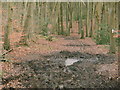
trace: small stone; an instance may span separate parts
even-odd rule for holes
[[[112,80],[112,77],[109,77],[109,80]]]

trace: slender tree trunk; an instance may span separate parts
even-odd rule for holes
[[[59,36],[61,34],[60,23],[60,14],[58,12],[58,17],[57,22],[58,20],[57,25],[57,30]]]
[[[102,24],[103,22],[107,27],[108,25],[107,21],[108,19],[108,13],[107,15],[108,11],[108,7],[107,2],[104,2],[104,12],[102,13],[106,13],[102,16],[105,16],[103,18],[105,19],[102,20]]]
[[[113,24],[114,18],[113,19],[114,15],[114,4],[112,3],[110,3],[109,7],[109,11],[110,17],[108,23],[109,21],[109,25],[110,35],[110,48],[109,53],[115,53],[116,49],[115,48],[115,38],[114,40],[112,31],[113,27],[111,27],[115,24]],[[111,20],[113,21],[110,21]]]
[[[30,27],[29,25],[30,29],[28,31],[28,39],[32,39],[32,38],[34,35],[35,30],[37,30],[36,26],[37,28],[36,22],[38,21],[34,19],[36,19],[35,13],[36,15],[37,11],[36,8],[36,4],[37,3],[33,2],[31,4],[32,8],[31,9],[31,23],[29,23]],[[34,0],[34,1],[35,1],[36,0]]]
[[[2,55],[3,47],[2,42],[3,44],[2,37],[2,2],[0,2],[0,60],[4,59],[3,58]],[[0,73],[0,85],[2,85],[2,75],[1,74],[3,74],[3,68],[1,67],[0,69],[1,75]],[[0,67],[1,65],[2,67],[2,63],[0,63]]]
[[[0,22],[0,60],[2,58],[2,50],[3,50],[3,46],[2,43],[3,43],[3,40],[2,40],[2,2],[0,2],[0,20],[1,22]],[[0,72],[2,68],[0,68]],[[2,84],[0,83],[0,84]],[[1,78],[0,78],[1,79]],[[1,81],[1,80],[0,80]]]
[[[61,35],[65,34],[64,33],[63,22],[63,13],[62,2],[60,4],[60,17],[61,23],[60,21],[61,25]]]
[[[24,29],[22,33],[23,35],[21,38],[21,39],[19,43],[23,45],[28,45],[28,42],[27,41],[29,37],[28,38],[29,34],[29,32],[28,34],[30,27],[29,29],[31,18],[31,2],[28,2],[28,7],[27,14],[24,25]]]
[[[39,23],[38,29],[40,34],[40,30],[42,29],[41,25],[42,27],[42,3],[40,1],[38,5],[39,5],[38,8],[39,6],[38,16],[39,14],[39,18],[38,25]]]
[[[79,9],[78,13],[79,11],[78,16],[78,34],[82,33],[81,32],[82,27],[81,29],[82,22],[81,13],[81,2],[79,2],[78,5],[78,11]]]
[[[93,8],[93,2],[91,2],[92,6],[91,4],[92,9],[91,12],[91,18],[90,16],[91,20],[90,18],[91,25],[90,28],[89,37],[92,37],[93,35],[93,18],[94,17],[93,14],[94,16],[93,11],[94,6]]]
[[[92,11],[93,15],[93,38],[95,38],[96,32],[95,34],[96,28],[96,14],[95,16],[96,10],[96,2],[93,2],[93,13]]]
[[[67,32],[66,30],[66,35],[70,35],[70,31],[69,20],[68,21],[69,14],[68,16],[69,12],[68,5],[70,3],[66,3],[66,28]]]
[[[48,6],[50,7],[49,11],[50,23],[51,21],[52,28],[50,28],[51,33],[53,34],[57,33],[58,34],[57,24],[59,23],[57,23],[58,15],[59,10],[56,9],[58,9],[57,5],[58,5],[57,1],[56,3],[52,3]],[[53,7],[52,8],[52,6],[53,6]],[[54,17],[54,18],[53,19],[53,17]]]
[[[4,44],[3,45],[5,50],[9,50],[10,49],[10,45],[9,32],[11,31],[12,27],[12,11],[11,2],[9,2],[8,5],[8,21],[7,26],[4,33]]]
[[[101,9],[102,7],[101,13],[101,28],[100,26],[101,29],[100,30],[104,29],[103,28],[103,26],[102,25],[105,24],[104,21],[105,18],[104,17],[105,9],[104,11],[105,7],[104,9],[104,3],[102,3]]]
[[[73,15],[72,6],[72,2],[71,4],[70,2],[69,7],[70,11],[69,9],[70,15],[70,28],[72,28],[72,13]]]
[[[23,5],[23,10],[24,10],[21,16],[21,24],[24,28],[25,19],[27,15],[27,11],[28,7],[27,4],[28,6],[28,2],[24,2]]]
[[[89,25],[89,2],[87,2],[87,13],[86,26],[86,37],[88,37]]]
[[[79,20],[80,27],[79,30],[80,28],[81,38],[82,39],[84,39],[84,32],[83,28],[82,24],[83,26],[82,21],[82,2],[80,2],[80,19],[79,17],[80,22]]]
[[[100,32],[101,28],[101,25],[100,27],[101,21],[101,7],[102,3],[101,2],[97,2],[96,4],[96,8],[95,12],[96,18],[95,17],[96,22],[95,20],[96,24],[95,22],[96,26],[95,24],[95,30],[98,31],[99,30]],[[96,36],[97,40],[95,40],[99,42],[100,40],[101,35],[100,34],[102,33],[96,33]],[[98,42],[97,44],[99,44]]]
[[[120,45],[118,45],[118,74],[120,77]],[[120,18],[119,20],[120,14],[120,9],[119,11],[120,7],[120,2],[118,2],[118,30],[120,30]],[[120,83],[120,78],[119,81]]]
[[[118,4],[118,16],[119,18],[120,16],[120,9],[119,11],[120,7],[120,1]],[[118,30],[120,30],[120,19],[118,18]]]

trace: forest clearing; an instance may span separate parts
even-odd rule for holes
[[[0,2],[1,7],[0,12],[2,16],[1,23],[2,32],[0,32],[0,48],[2,52],[0,55],[0,73],[1,83],[0,88],[4,90],[4,89],[8,88],[12,89],[14,88],[19,90],[19,88],[37,88],[56,90],[63,90],[69,88],[102,88],[114,88],[119,89],[120,80],[119,69],[119,56],[120,52],[119,48],[120,42],[120,19],[119,21],[120,13],[119,9],[120,7],[120,2]]]

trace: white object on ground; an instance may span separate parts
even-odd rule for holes
[[[77,59],[70,59],[68,58],[65,62],[66,67],[67,66],[71,66],[69,65],[75,64],[73,63],[80,61]]]

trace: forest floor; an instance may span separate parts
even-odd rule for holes
[[[6,55],[7,58],[11,60],[10,62],[0,62],[1,65],[3,69],[3,79],[1,88],[10,88],[8,87],[17,88],[68,88],[100,88],[117,87],[118,85],[118,79],[117,81],[118,73],[118,69],[117,56],[108,54],[109,49],[107,45],[96,45],[94,41],[90,38],[80,39],[79,35],[77,33],[76,28],[76,24],[73,24],[73,33],[69,36],[60,36],[54,35],[54,37],[53,41],[47,41],[44,37],[40,36],[32,42],[31,42],[29,47],[25,46],[13,47],[13,51]],[[12,34],[11,38],[13,38],[10,40],[13,40],[11,44],[13,44],[17,41],[18,41],[20,34],[16,32]],[[77,61],[69,66],[70,62],[69,60],[75,61],[73,60]],[[68,60],[68,65],[66,64],[66,60]]]

